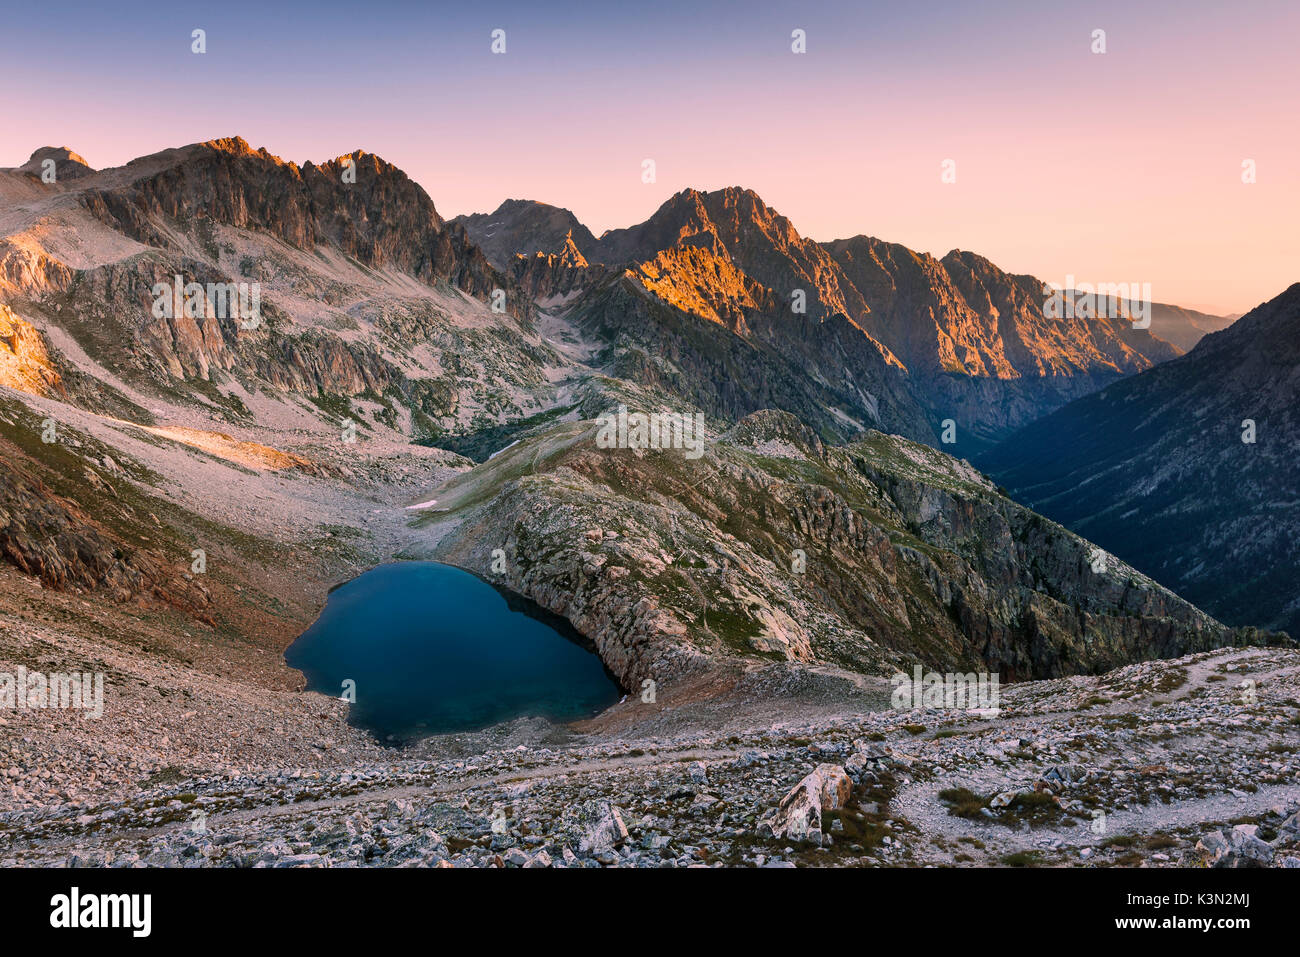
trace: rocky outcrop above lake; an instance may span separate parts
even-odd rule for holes
[[[749,417],[716,439],[693,461],[677,450],[600,449],[592,425],[565,425],[533,435],[440,490],[436,498],[462,521],[441,543],[437,554],[504,583],[574,622],[628,689],[672,679],[727,659],[777,659],[878,674],[919,664],[940,670],[992,671],[1009,680],[1092,673],[1147,658],[1170,657],[1225,645],[1286,641],[1255,629],[1229,629],[1127,565],[1007,498],[969,464],[899,437],[876,433],[842,448],[829,447],[788,413],[764,412]]]

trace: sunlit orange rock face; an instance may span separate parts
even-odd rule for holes
[[[402,171],[373,154],[357,151],[319,165],[309,162],[298,167],[237,137],[215,140],[139,159],[136,174],[128,182],[108,181],[103,187],[87,188],[78,200],[98,221],[140,243],[162,247],[168,242],[159,218],[188,222],[197,219],[270,233],[296,248],[309,250],[330,243],[369,267],[400,270],[428,283],[444,282],[473,296],[485,296],[501,283],[481,251],[470,242],[461,226],[445,223],[427,194]],[[513,315],[518,307],[508,298],[507,311]]]
[[[772,310],[778,308],[777,297],[768,289],[737,268],[728,255],[702,247],[685,246],[660,252],[651,260],[638,265],[636,274],[640,282],[659,298],[676,307],[722,324],[737,332],[747,332],[746,310]]]
[[[593,281],[604,271],[600,268],[592,269],[576,244],[572,233],[567,233],[561,242],[556,253],[540,249],[530,256],[516,255],[501,268],[508,268],[512,276],[526,292],[536,300],[546,300],[556,296],[563,296]]]
[[[955,250],[940,258],[863,235],[826,242],[811,241],[751,190],[733,187],[706,193],[688,189],[673,195],[645,222],[593,238],[583,229],[584,278],[548,271],[544,286],[576,301],[585,286],[601,297],[600,270],[625,275],[660,302],[774,349],[798,365],[800,376],[862,392],[865,401],[836,397],[849,416],[908,435],[908,415],[877,419],[875,410],[909,404],[891,383],[890,368],[903,372],[903,388],[931,423],[918,433],[930,442],[929,429],[950,418],[975,445],[960,451],[970,454],[1071,400],[1178,355],[1179,350],[1145,330],[1135,330],[1127,316],[1054,318],[1045,314],[1044,283],[1035,277],[1009,274],[977,254]],[[582,227],[568,210],[511,200],[492,214],[463,218],[474,240],[491,244],[497,257],[555,250]],[[579,311],[588,316],[607,308],[594,301]],[[618,326],[617,317],[606,316],[597,326]],[[545,260],[548,270],[563,269],[555,257]]]
[[[753,191],[734,187],[707,193],[688,189],[670,198],[648,221],[628,229],[611,231],[601,236],[589,260],[611,263],[651,261],[662,250],[700,248],[729,260],[751,282],[768,287],[779,303],[788,304],[795,289],[803,290],[807,298],[807,314],[816,320],[837,312],[852,319],[869,311],[861,296],[843,278],[834,261],[821,246],[800,236],[788,219],[768,207]]]
[[[646,287],[674,305],[716,321],[730,309],[789,311],[794,290],[805,292],[809,316],[820,319],[835,313],[845,315],[919,377],[948,373],[982,378],[1007,379],[1102,374],[1118,375],[1142,370],[1177,354],[1165,343],[1133,330],[1126,320],[1086,319],[1054,320],[1044,317],[1042,283],[1032,277],[1008,275],[983,257],[955,250],[942,259],[866,236],[820,244],[807,239],[749,189],[730,188],[705,194],[690,189],[671,198],[647,223],[600,237],[592,255],[606,263],[628,258],[641,262],[640,276]]]
[[[7,306],[0,305],[0,385],[35,395],[45,395],[63,390],[60,376],[52,365],[42,336],[32,325],[21,318]]]

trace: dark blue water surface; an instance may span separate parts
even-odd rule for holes
[[[598,658],[570,624],[520,596],[500,590],[464,570],[434,562],[404,562],[379,566],[332,591],[318,620],[289,647],[284,656],[289,665],[304,672],[310,689],[339,697],[348,678],[355,682],[356,701],[350,708],[350,722],[382,738],[406,739],[434,733],[475,729],[522,716],[543,716],[564,722],[590,716],[616,702],[623,692]]]

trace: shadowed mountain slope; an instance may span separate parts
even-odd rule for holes
[[[1300,444],[1300,287],[1298,283],[1220,332],[1206,336],[1191,353],[1073,403],[1017,433],[992,452],[984,465],[1020,499],[1109,549],[1227,622],[1281,628],[1300,634],[1300,496],[1295,457]]]

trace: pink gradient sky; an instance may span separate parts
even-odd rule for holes
[[[865,233],[939,255],[953,248],[975,250],[1006,269],[1055,282],[1150,282],[1154,299],[1222,313],[1246,311],[1300,279],[1300,65],[1292,47],[1300,31],[1300,5],[1293,2],[1092,4],[929,4],[919,11],[872,4],[764,5],[672,2],[594,13],[584,5],[490,4],[483,9],[379,2],[360,9],[319,3],[295,12],[263,5],[158,5],[151,15],[129,19],[92,5],[53,17],[35,7],[17,14],[0,46],[8,92],[0,103],[0,165],[18,165],[39,145],[69,145],[98,168],[185,143],[236,134],[291,161],[324,160],[361,147],[397,164],[425,187],[444,216],[493,210],[505,198],[532,198],[568,207],[596,233],[643,220],[674,191],[739,185],[754,189],[808,237],[823,240]],[[808,54],[791,54],[789,36],[795,26],[808,31]],[[189,32],[207,28],[209,53],[191,55]],[[507,29],[507,55],[489,53],[489,31]],[[1108,53],[1088,51],[1093,28],[1107,29]],[[940,161],[956,160],[957,184],[940,183]],[[642,159],[657,161],[658,182],[641,183]],[[1245,157],[1259,165],[1256,185],[1240,182]]]

